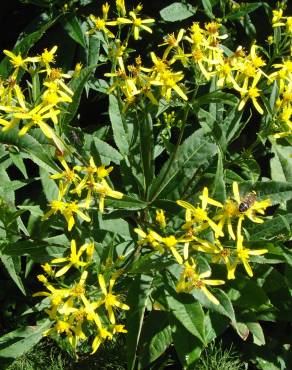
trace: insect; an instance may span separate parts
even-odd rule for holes
[[[242,212],[246,212],[255,202],[256,200],[256,193],[257,192],[253,191],[249,193],[242,198],[238,208],[239,212],[244,213]]]

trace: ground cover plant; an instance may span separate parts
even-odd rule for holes
[[[241,2],[216,0],[134,3],[121,0],[101,3],[89,0],[25,0],[24,4],[34,10],[33,17],[18,36],[14,47],[4,49],[0,66],[0,144],[1,172],[0,205],[1,311],[0,364],[4,368],[33,357],[22,357],[43,340],[49,340],[74,359],[76,368],[86,359],[106,351],[114,353],[119,349],[128,369],[209,368],[220,363],[222,368],[288,369],[291,362],[289,331],[291,323],[291,237],[292,161],[291,154],[292,20],[285,2]],[[228,349],[232,343],[240,353],[241,360]],[[53,366],[68,366],[66,357]],[[221,339],[227,350],[214,346]],[[116,357],[112,355],[112,365],[117,368]]]

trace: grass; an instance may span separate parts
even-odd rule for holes
[[[6,367],[6,370],[76,370],[80,369],[85,370],[126,370],[126,364],[125,351],[121,342],[107,342],[107,345],[100,348],[96,355],[92,356],[88,355],[80,357],[77,362],[65,351],[60,349],[52,340],[44,339],[30,351],[13,362],[10,366]],[[248,369],[240,359],[238,354],[234,351],[232,347],[228,349],[224,349],[221,342],[217,343],[213,342],[204,350],[201,357],[192,370],[243,370]],[[181,365],[175,365],[170,368],[181,369]]]
[[[231,347],[227,349],[224,349],[221,342],[212,342],[203,352],[201,357],[193,370],[244,370],[248,368],[242,361],[239,356],[239,354],[235,352],[231,345]]]

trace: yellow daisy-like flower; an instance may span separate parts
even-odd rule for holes
[[[137,17],[136,13],[133,11],[129,11],[129,15],[131,19],[129,19],[122,17],[118,17],[117,19],[117,23],[120,24],[132,24],[133,26],[134,39],[137,40],[139,39],[140,31],[141,29],[146,31],[150,33],[152,33],[152,32],[151,28],[146,24],[150,24],[155,22],[155,19],[150,19],[152,18],[142,20],[142,19]]]

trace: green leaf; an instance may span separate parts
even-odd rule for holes
[[[254,11],[259,8],[262,4],[263,3],[258,2],[256,3],[247,3],[237,4],[240,6],[236,10],[226,15],[226,18],[230,20],[234,20],[239,19],[247,14],[248,14]]]
[[[23,294],[26,295],[25,289],[24,287],[21,279],[17,272],[18,268],[16,267],[19,263],[18,258],[16,257],[9,256],[5,255],[1,255],[0,257],[2,262],[5,267],[11,278],[15,283]]]
[[[9,155],[14,165],[18,168],[25,178],[26,179],[28,179],[28,177],[25,165],[23,161],[23,159],[20,152],[12,149],[9,150]]]
[[[263,330],[261,326],[258,322],[248,322],[246,324],[250,332],[252,333],[253,337],[253,342],[257,345],[261,346],[266,344]]]
[[[282,146],[273,142],[271,151],[274,155],[270,162],[271,168],[271,176],[272,180],[292,183],[292,148],[289,146]]]
[[[127,297],[127,303],[130,307],[130,309],[127,313],[127,348],[128,370],[133,370],[135,365],[136,353],[141,333],[148,297],[151,291],[153,278],[146,275],[140,275],[136,276],[129,288],[129,291]]]
[[[174,346],[180,361],[184,369],[196,369],[196,367],[193,367],[200,356],[203,348],[203,344],[186,329],[184,325],[182,325],[180,321],[173,319],[172,322],[172,335]]]
[[[64,236],[62,244],[58,245],[58,244],[54,238],[49,238],[46,240],[20,240],[14,243],[8,244],[3,247],[3,253],[15,257],[26,256],[30,256],[33,261],[41,263],[48,261],[53,258],[63,257],[64,252],[66,249],[66,245],[69,245],[69,243]]]
[[[287,213],[289,214],[275,216],[271,219],[265,220],[264,224],[258,224],[254,225],[250,232],[250,241],[255,240],[267,240],[276,238],[281,237],[281,234],[290,234],[290,230],[291,230],[290,226],[292,223],[292,213]]]
[[[102,164],[106,165],[106,166],[110,164],[112,162],[118,165],[123,158],[121,154],[114,148],[112,146],[96,137],[93,137],[93,141],[97,151],[99,154]]]
[[[215,17],[212,11],[212,5],[210,1],[211,0],[202,0],[202,3],[205,13],[209,18],[214,19]]]
[[[109,114],[113,132],[115,143],[117,146],[120,152],[124,156],[128,154],[129,149],[129,145],[127,135],[125,130],[124,123],[122,117],[118,100],[113,94],[109,94]]]
[[[58,199],[59,190],[57,185],[54,180],[49,177],[50,175],[45,169],[41,168],[39,169],[40,175],[40,177],[42,185],[42,189],[48,202]]]
[[[70,14],[69,16],[65,17],[63,17],[60,23],[68,33],[71,38],[79,44],[85,49],[86,48],[86,44],[83,31],[79,21],[77,17],[74,15]]]
[[[41,340],[43,336],[43,332],[49,327],[51,321],[47,320],[38,326],[29,326],[22,328],[20,328],[5,335],[0,338],[0,357],[12,358],[16,358],[28,351],[36,344]]]
[[[189,332],[200,340],[203,344],[205,343],[204,318],[204,312],[201,306],[191,295],[183,294],[178,294],[173,290],[169,289],[165,291],[167,304],[169,310],[176,318]]]
[[[227,93],[220,91],[215,91],[203,95],[197,98],[196,99],[194,104],[195,108],[197,106],[201,106],[212,103],[219,103],[233,106],[237,105],[238,101],[238,99],[235,95],[228,93]]]
[[[212,292],[219,301],[219,304],[217,305],[211,302],[201,290],[197,289],[192,292],[192,295],[204,306],[215,312],[219,313],[229,318],[232,322],[236,322],[235,314],[233,306],[230,299],[226,293],[222,290],[216,287],[216,291],[212,291]]]
[[[216,145],[211,143],[209,137],[204,135],[204,130],[201,129],[196,131],[181,144],[175,154],[174,153],[175,159],[172,157],[165,163],[156,179],[154,180],[150,190],[150,196],[152,200],[156,199],[159,195],[160,198],[170,198],[170,194],[173,198],[178,199],[186,192],[187,192],[194,181],[194,177],[199,169],[205,168],[213,159],[214,155],[216,152]]]
[[[168,319],[167,312],[159,311],[152,311],[148,316],[143,326],[141,337],[138,350],[139,356],[139,362],[142,368],[148,368],[151,362],[155,361],[167,348],[171,345],[172,341],[171,329],[169,325]]]
[[[17,129],[13,129],[6,132],[0,131],[0,142],[9,145],[13,145],[19,149],[19,151],[23,152],[23,158],[28,158],[40,166],[48,170],[54,172],[59,170],[58,166],[54,162],[49,154],[50,153],[48,149],[49,145],[46,145],[38,139],[30,134],[26,134],[25,136],[19,137]],[[35,130],[34,135],[37,130]]]
[[[210,343],[211,342],[222,334],[228,327],[230,322],[229,318],[225,317],[220,314],[215,312],[209,311],[205,316],[205,327],[206,339],[206,343]]]
[[[90,35],[92,36],[88,37],[88,47],[86,48],[87,56],[87,66],[97,65],[99,59],[100,51],[100,39],[95,36],[96,35]],[[96,69],[93,69],[93,73],[95,70]]]
[[[212,197],[217,200],[224,203],[226,200],[226,188],[224,178],[224,173],[223,158],[222,152],[221,152],[218,147],[218,156],[216,173],[214,179],[213,186],[210,188],[212,189],[211,196]]]
[[[196,8],[187,3],[183,3],[175,2],[170,5],[164,8],[160,11],[160,15],[163,20],[167,22],[174,22],[183,20],[192,17],[196,12]]]
[[[139,210],[147,208],[148,204],[147,203],[135,198],[128,196],[123,196],[123,198],[121,199],[113,199],[107,198],[106,201],[106,206],[109,207],[117,208],[121,208],[125,210]]]
[[[121,218],[113,218],[112,214],[107,215],[105,214],[103,215],[99,213],[98,215],[99,225],[101,230],[105,230],[109,231],[113,233],[122,235],[127,238],[131,237],[131,233],[130,228],[128,222]]]

